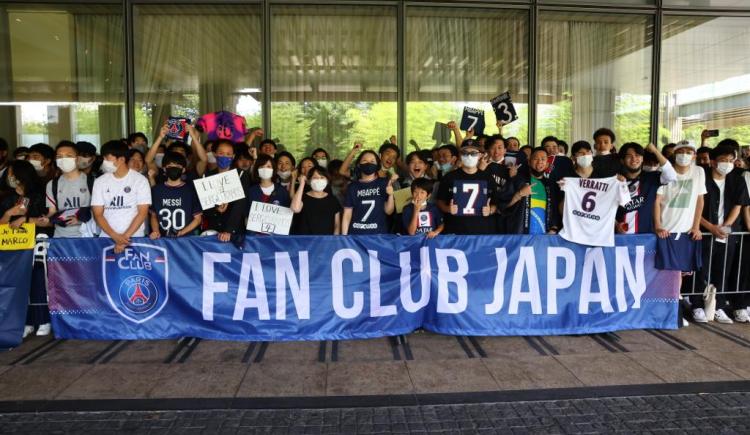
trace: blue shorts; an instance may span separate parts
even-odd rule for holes
[[[665,239],[657,238],[657,250],[655,260],[655,268],[661,270],[676,270],[686,272],[701,270],[702,264],[702,241],[693,241],[688,233],[670,233],[669,237]]]

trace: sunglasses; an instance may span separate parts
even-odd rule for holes
[[[461,155],[464,156],[469,156],[473,157],[478,156],[481,154],[478,152],[462,152]]]

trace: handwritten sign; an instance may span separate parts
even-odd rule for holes
[[[505,92],[493,98],[490,102],[493,108],[497,120],[507,124],[513,122],[518,118],[516,110],[512,102],[511,97],[509,92]]]
[[[15,229],[11,228],[8,224],[0,225],[0,250],[18,250],[33,249],[35,245],[35,225],[33,224],[26,223],[21,225],[21,227]]]
[[[291,227],[292,221],[294,215],[293,211],[289,208],[271,204],[254,201],[251,204],[247,222],[247,230],[269,234],[288,235]]]
[[[484,111],[480,109],[471,108],[471,107],[466,106],[463,111],[460,127],[461,130],[466,131],[473,130],[474,134],[478,136],[483,134],[485,128]]]
[[[394,202],[396,210],[396,213],[402,213],[404,207],[409,204],[412,199],[412,195],[411,188],[407,187],[399,190],[394,191]]]
[[[195,179],[194,183],[197,194],[203,210],[207,210],[219,204],[227,204],[245,197],[244,191],[240,179],[238,172],[234,169],[226,172],[207,177]]]

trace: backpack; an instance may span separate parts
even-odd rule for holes
[[[81,222],[86,222],[91,219],[90,207],[81,207],[79,210],[78,217]],[[60,175],[52,180],[52,192],[54,201],[56,205],[59,204],[58,197],[57,198]],[[94,195],[93,194],[93,188],[95,177],[89,174],[88,173],[86,182],[90,196]],[[58,214],[60,211],[58,208]]]

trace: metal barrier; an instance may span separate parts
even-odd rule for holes
[[[691,292],[681,292],[681,296],[703,296],[706,285],[717,282],[712,274],[717,254],[722,262],[721,273],[721,286],[716,286],[716,295],[745,294],[750,293],[750,288],[740,288],[743,284],[743,254],[746,236],[750,236],[750,232],[734,232],[729,234],[725,243],[717,242],[711,233],[703,233],[703,265],[702,270],[683,274],[692,277]],[[735,245],[733,255],[728,259],[731,245]],[[746,281],[750,282],[750,270],[746,270]],[[705,249],[708,249],[708,262],[706,263]],[[723,249],[723,252],[716,253],[716,249]]]

